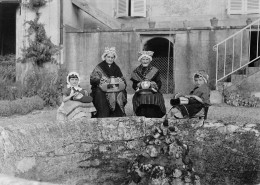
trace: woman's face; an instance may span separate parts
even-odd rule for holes
[[[204,79],[201,77],[197,78],[194,78],[195,85],[199,87],[205,83]]]
[[[106,60],[107,64],[111,65],[114,61],[115,57],[114,54],[110,53],[108,53],[105,57],[105,62]]]
[[[71,86],[74,87],[78,86],[79,80],[78,78],[70,78],[70,80],[69,81]]]
[[[141,63],[143,67],[147,67],[150,63],[151,62],[150,58],[146,57],[144,57],[141,59]]]

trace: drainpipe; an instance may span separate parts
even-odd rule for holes
[[[63,45],[63,0],[60,0],[60,45]]]

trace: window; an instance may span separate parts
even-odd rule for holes
[[[260,14],[260,0],[228,0],[228,14]]]
[[[146,17],[146,0],[117,0],[117,17]]]

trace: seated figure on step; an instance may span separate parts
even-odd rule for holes
[[[175,118],[179,119],[184,118],[191,118],[195,116],[198,113],[206,106],[210,105],[210,90],[207,83],[208,83],[208,78],[209,78],[207,74],[204,70],[200,70],[194,74],[193,79],[195,86],[191,92],[187,95],[181,95],[179,94],[175,95],[175,97],[170,100],[170,104],[172,105],[174,109],[171,112]]]
[[[75,72],[72,72],[68,74],[67,79],[67,86],[63,91],[63,101],[57,112],[57,118],[59,121],[64,120],[70,120],[78,118],[83,117],[91,118],[91,114],[96,111],[95,110],[94,106],[92,103],[92,98],[87,91],[79,86],[80,79],[79,74]]]

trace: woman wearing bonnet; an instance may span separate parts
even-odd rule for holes
[[[72,72],[68,74],[67,79],[67,89],[66,87],[63,91],[63,102],[67,102],[68,100],[77,101],[84,103],[88,103],[92,102],[92,98],[87,91],[82,88],[79,86],[80,80],[79,74],[75,72]]]
[[[115,47],[106,47],[104,52],[101,57],[103,61],[97,65],[93,71],[90,77],[90,82],[92,91],[91,95],[93,98],[93,103],[97,111],[95,117],[99,118],[106,117],[120,117],[125,116],[125,106],[127,102],[126,83],[120,68],[115,62],[117,56],[116,52]]]
[[[143,116],[151,118],[160,118],[165,115],[166,111],[164,100],[162,95],[160,91],[162,84],[159,71],[157,68],[152,66],[151,64],[153,52],[151,51],[140,51],[138,61],[141,63],[133,72],[130,79],[133,83],[132,87],[136,91],[133,97],[133,107],[134,111],[137,116]]]

